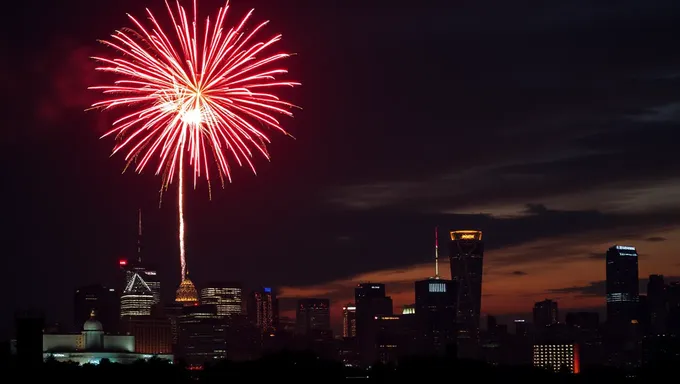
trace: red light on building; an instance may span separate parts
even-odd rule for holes
[[[574,346],[574,354],[573,369],[573,373],[576,374],[580,373],[580,349],[578,344]]]
[[[122,260],[119,261],[119,265],[122,266],[126,266],[127,264],[127,260],[122,259]]]

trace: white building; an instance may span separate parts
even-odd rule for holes
[[[43,359],[53,358],[61,362],[71,361],[81,364],[97,364],[103,359],[108,359],[110,362],[128,364],[140,359],[150,359],[152,355],[135,353],[135,341],[134,336],[126,335],[106,335],[100,322],[95,319],[93,311],[90,318],[86,321],[80,334],[43,334]],[[158,355],[155,357],[173,362],[173,354]]]

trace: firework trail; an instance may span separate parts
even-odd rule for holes
[[[94,104],[91,108],[106,109],[122,106],[129,112],[114,122],[111,130],[102,137],[115,135],[117,142],[112,153],[126,152],[126,169],[134,162],[135,171],[141,173],[153,159],[157,160],[156,175],[162,175],[162,193],[178,175],[178,204],[181,275],[183,281],[186,275],[184,204],[184,170],[186,153],[192,172],[194,188],[199,177],[204,176],[210,186],[210,164],[214,163],[222,185],[231,180],[230,163],[246,164],[255,172],[252,153],[257,152],[270,159],[266,147],[270,141],[264,132],[267,127],[287,134],[275,116],[282,115],[292,116],[290,109],[294,106],[271,93],[274,89],[299,85],[295,82],[276,80],[277,76],[286,74],[287,70],[271,66],[291,55],[283,53],[265,54],[281,38],[280,34],[262,42],[256,36],[268,22],[264,22],[246,31],[252,10],[237,25],[227,28],[225,24],[229,2],[219,9],[213,22],[209,17],[200,25],[197,14],[197,4],[194,0],[191,19],[177,0],[175,7],[166,1],[171,29],[166,33],[152,12],[146,9],[150,25],[146,26],[128,14],[135,27],[114,32],[110,40],[101,42],[117,51],[116,58],[94,57],[101,65],[97,70],[114,74],[119,78],[113,84],[91,87],[110,97]]]

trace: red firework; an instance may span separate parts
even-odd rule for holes
[[[255,173],[252,159],[253,151],[259,152],[267,158],[266,144],[270,142],[262,128],[266,126],[287,134],[274,115],[280,114],[292,116],[290,109],[294,106],[267,91],[273,88],[300,85],[295,82],[276,80],[276,76],[286,74],[287,70],[280,68],[272,68],[272,64],[291,55],[283,53],[265,54],[267,50],[281,39],[281,34],[264,41],[254,40],[267,21],[246,32],[245,28],[252,14],[252,10],[234,27],[226,29],[224,25],[229,5],[228,1],[218,12],[214,23],[207,17],[201,29],[197,17],[197,3],[193,1],[193,17],[189,18],[185,9],[177,1],[175,9],[165,2],[172,24],[172,34],[165,33],[155,16],[147,9],[150,29],[128,14],[136,29],[114,32],[112,40],[101,42],[119,52],[117,58],[94,57],[103,65],[96,70],[117,74],[120,78],[111,85],[91,87],[113,97],[96,103],[91,107],[107,109],[122,105],[132,110],[114,123],[112,129],[103,136],[116,135],[118,142],[112,153],[125,151],[128,164],[136,160],[136,171],[141,172],[155,156],[159,161],[155,174],[163,174],[163,186],[167,188],[182,165],[183,152],[188,151],[194,175],[194,183],[204,170],[207,181],[211,180],[207,157],[213,156],[220,174],[231,181],[229,154],[241,166],[245,161]]]
[[[255,40],[267,21],[246,32],[246,25],[252,14],[252,9],[236,26],[225,28],[229,1],[219,10],[213,23],[208,16],[203,25],[199,25],[195,0],[191,19],[179,2],[173,8],[166,0],[166,6],[172,26],[170,34],[165,32],[151,11],[147,10],[150,25],[146,26],[128,14],[135,27],[115,32],[109,41],[101,42],[117,51],[118,58],[94,57],[103,65],[96,69],[119,76],[113,84],[93,87],[111,98],[93,104],[91,108],[108,109],[123,105],[129,112],[113,123],[113,128],[102,137],[115,135],[118,141],[112,152],[126,151],[126,168],[134,161],[140,174],[154,157],[158,160],[156,174],[162,174],[162,189],[167,189],[177,173],[179,177],[179,232],[182,279],[186,277],[183,206],[183,171],[185,151],[193,171],[194,187],[202,172],[210,183],[209,156],[216,163],[223,186],[225,179],[231,180],[230,159],[242,166],[245,161],[254,173],[253,152],[259,152],[269,160],[266,144],[270,142],[263,130],[268,127],[287,134],[275,116],[281,114],[290,116],[293,105],[270,93],[272,89],[300,85],[295,82],[275,80],[277,76],[286,74],[287,70],[271,66],[291,55],[283,53],[265,54],[281,38],[281,34],[264,41]]]

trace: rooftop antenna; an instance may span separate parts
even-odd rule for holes
[[[440,278],[439,273],[439,257],[438,236],[438,227],[435,227],[435,279],[439,279]]]
[[[138,231],[137,248],[138,262],[141,263],[141,258],[142,256],[141,251],[142,243],[141,245],[142,239],[142,213],[141,209],[142,208],[138,209]]]

